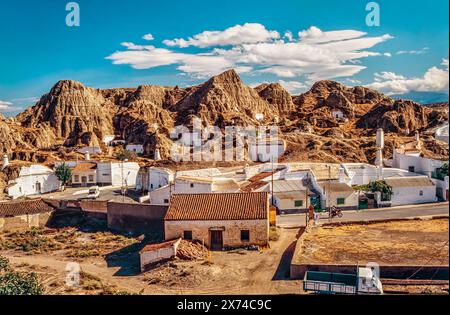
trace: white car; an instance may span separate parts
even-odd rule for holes
[[[88,194],[87,198],[90,199],[95,199],[99,197],[100,193],[99,187],[97,186],[93,186],[89,188]]]

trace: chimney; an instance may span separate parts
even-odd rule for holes
[[[90,155],[89,151],[86,151],[85,154],[85,159],[86,161],[90,161]]]
[[[382,151],[384,147],[384,133],[383,129],[379,128],[376,133],[376,143],[377,149],[375,165],[380,168],[382,168],[383,164],[383,156]]]
[[[161,160],[161,157],[159,149],[156,149],[154,153],[154,160],[157,161]]]
[[[6,168],[9,164],[9,160],[7,155],[6,153],[3,157],[2,168],[2,170]]]
[[[339,182],[341,183],[345,183],[345,171],[343,167],[340,167],[339,170]]]
[[[420,136],[420,135],[419,131],[416,131],[415,134],[416,147],[419,151],[421,149]]]

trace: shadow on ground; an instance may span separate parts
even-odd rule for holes
[[[290,267],[293,256],[294,255],[297,242],[298,238],[302,235],[305,229],[304,228],[300,228],[296,236],[296,240],[291,243],[282,254],[279,264],[272,278],[272,280],[289,280],[290,278]]]

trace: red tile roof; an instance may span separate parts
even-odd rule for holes
[[[97,167],[96,163],[80,163],[76,165],[73,170],[75,172],[87,172],[95,170]]]
[[[179,237],[178,239],[166,241],[161,243],[148,244],[143,247],[140,252],[140,253],[152,251],[164,248],[168,248],[172,246],[179,241],[180,241]]]
[[[54,209],[51,207],[41,199],[31,199],[33,200],[18,201],[4,202],[0,202],[0,217],[10,217],[29,214],[35,214],[49,212]]]
[[[269,207],[269,200],[267,192],[252,192],[250,193],[223,193],[201,194],[184,194],[174,195],[172,199],[167,213],[165,217],[165,221],[183,220],[190,221],[197,220],[201,221],[214,220],[248,220],[267,219]]]

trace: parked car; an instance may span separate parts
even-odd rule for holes
[[[95,199],[99,197],[100,193],[99,187],[97,186],[93,186],[89,188],[88,194],[87,198],[90,199]]]

